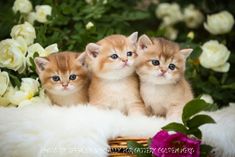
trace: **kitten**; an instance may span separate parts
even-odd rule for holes
[[[184,105],[193,98],[193,96],[190,85],[186,80],[184,76],[185,65],[186,59],[191,53],[193,49],[184,49],[180,50],[179,45],[175,43],[161,38],[156,38],[152,40],[146,35],[142,35],[138,40],[137,53],[139,56],[136,62],[136,71],[139,76],[140,80],[140,92],[144,102],[146,106],[152,114],[157,115],[177,118],[181,115]]]
[[[105,38],[101,40],[96,43],[91,43],[86,46],[87,60],[89,69],[91,72],[91,83],[88,91],[90,104],[95,105],[100,108],[113,109],[118,109],[123,113],[127,115],[140,114],[145,114],[144,105],[140,96],[139,91],[139,87],[138,78],[135,73],[134,60],[137,58],[136,49],[138,35],[137,31],[128,37],[121,35],[112,35]]]
[[[36,70],[38,74],[43,87],[46,93],[54,104],[61,106],[67,106],[85,103],[89,102],[88,101],[88,84],[89,80],[87,74],[87,70],[84,65],[85,57],[85,53],[80,54],[73,52],[62,52],[58,53],[52,54],[46,57],[35,57]]]

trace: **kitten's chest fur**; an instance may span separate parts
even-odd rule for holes
[[[128,77],[121,80],[104,80],[97,78],[91,79],[93,80],[90,86],[89,91],[89,95],[90,103],[94,105],[98,105],[98,107],[106,108],[110,108],[110,109],[114,108],[118,109],[123,112],[126,113],[131,104],[135,103],[139,103],[141,100],[138,90],[138,81],[136,76],[134,75],[133,75]]]
[[[148,83],[142,83],[144,82],[141,83],[140,92],[146,106],[147,107],[149,107],[155,115],[165,115],[168,109],[172,106],[176,106],[176,105],[180,106],[183,105],[193,97],[189,85],[185,82],[177,84],[161,85],[156,85]]]

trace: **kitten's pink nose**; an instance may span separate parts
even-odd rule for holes
[[[128,59],[122,59],[123,62],[127,63],[128,61]]]
[[[62,85],[65,89],[68,85],[68,83],[63,83]]]
[[[163,72],[163,74],[166,73],[166,70],[162,69],[160,70],[162,74]]]

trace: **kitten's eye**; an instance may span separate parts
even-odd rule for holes
[[[160,64],[159,60],[152,60],[152,64],[155,66],[161,65]]]
[[[173,70],[177,67],[173,64],[169,64],[168,68],[172,70]]]
[[[77,75],[73,74],[72,73],[69,77],[69,80],[75,80],[77,77]]]
[[[113,59],[117,59],[118,57],[118,55],[116,54],[112,54],[110,57]]]
[[[127,51],[127,56],[132,56],[133,52],[129,51],[128,53]]]
[[[56,82],[60,81],[60,77],[56,75],[54,76],[52,76],[52,80]]]

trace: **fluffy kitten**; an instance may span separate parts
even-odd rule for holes
[[[38,74],[41,81],[42,85],[46,92],[46,93],[54,104],[61,106],[65,106],[74,105],[81,103],[88,103],[88,97],[87,93],[88,87],[88,81],[87,70],[84,65],[85,57],[85,53],[80,54],[71,52],[62,52],[58,53],[52,54],[47,57],[35,57],[36,70]]]
[[[117,109],[126,114],[145,114],[144,105],[140,96],[139,91],[139,85],[137,76],[135,73],[134,61],[137,56],[136,52],[136,48],[138,33],[136,32],[127,37],[122,35],[112,35],[105,38],[101,40],[96,43],[91,43],[86,46],[86,49],[88,66],[92,73],[92,77],[91,82],[89,89],[89,98],[90,104],[95,105],[98,107],[112,109]]]
[[[137,52],[139,56],[136,62],[136,71],[139,76],[140,80],[140,92],[146,106],[152,114],[175,118],[180,116],[183,108],[185,104],[193,98],[193,95],[189,83],[185,79],[184,74],[186,58],[192,53],[192,49],[184,49],[180,50],[179,45],[175,43],[161,38],[149,39],[147,35],[142,35],[138,41]]]

